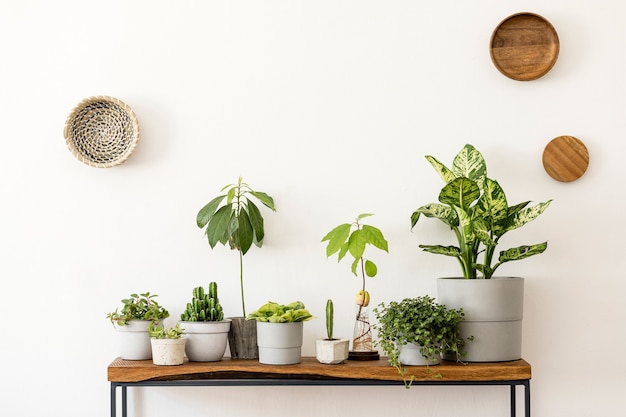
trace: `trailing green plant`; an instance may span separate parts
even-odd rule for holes
[[[115,325],[122,326],[126,325],[131,320],[148,320],[156,322],[169,317],[169,312],[154,299],[158,295],[147,292],[142,294],[131,294],[130,298],[122,299],[121,301],[123,305],[121,311],[117,307],[115,311],[108,313],[106,317]]]
[[[332,299],[328,299],[326,305],[325,312],[326,322],[327,340],[333,340],[334,322],[334,307]]]
[[[374,327],[378,332],[378,344],[388,357],[389,364],[397,369],[399,373],[403,378],[407,389],[415,378],[413,374],[408,381],[406,377],[406,371],[399,359],[401,346],[408,344],[414,344],[420,347],[420,353],[426,361],[427,365],[437,363],[441,356],[447,354],[454,354],[459,362],[465,354],[463,350],[467,340],[461,337],[458,327],[465,317],[462,309],[449,309],[444,305],[436,303],[434,298],[427,295],[415,298],[406,298],[399,302],[392,301],[387,305],[381,303],[373,311],[378,320]]]
[[[169,328],[165,328],[164,326],[156,325],[153,322],[148,328],[149,335],[151,338],[162,339],[178,339],[185,334],[185,330],[177,324],[173,327]]]
[[[377,275],[378,269],[374,262],[363,257],[368,244],[388,253],[388,243],[380,229],[370,225],[362,224],[362,219],[372,216],[372,214],[365,213],[357,216],[355,222],[342,224],[334,228],[323,237],[322,242],[328,241],[326,252],[327,258],[337,253],[338,263],[349,253],[352,257],[351,272],[358,277],[357,270],[360,266],[362,285],[355,298],[355,302],[358,306],[356,317],[357,324],[362,324],[353,339],[354,350],[369,350],[372,344],[372,340],[370,326],[362,314],[363,308],[368,306],[370,301],[370,295],[366,288],[366,276],[372,278]]]
[[[225,246],[227,245],[233,250],[237,250],[239,254],[241,299],[243,316],[246,316],[243,276],[243,257],[254,244],[261,248],[265,234],[264,220],[258,207],[250,198],[251,196],[273,211],[276,211],[273,198],[264,192],[254,191],[240,176],[237,183],[224,186],[220,191],[225,193],[216,197],[199,210],[196,221],[198,227],[205,230],[209,245],[212,249],[219,243]]]
[[[249,320],[254,320],[262,322],[279,323],[301,322],[313,319],[314,317],[305,307],[304,303],[300,301],[293,302],[287,305],[283,305],[275,302],[270,301],[262,306],[257,310],[249,314],[246,318]]]
[[[211,282],[208,287],[208,292],[205,292],[202,286],[197,287],[192,290],[192,298],[191,302],[187,303],[186,308],[181,314],[180,317],[181,321],[203,322],[216,321],[222,321],[224,318],[224,313],[217,294],[217,282]]]
[[[430,203],[419,208],[411,215],[411,229],[413,229],[422,215],[440,220],[454,232],[459,246],[419,245],[426,252],[454,257],[460,263],[464,278],[472,279],[479,278],[490,279],[498,267],[507,262],[524,259],[546,251],[547,242],[516,247],[501,251],[496,263],[493,256],[500,240],[505,233],[518,228],[535,219],[546,210],[552,199],[527,208],[529,201],[509,206],[504,192],[498,182],[487,177],[486,163],[481,153],[470,144],[466,144],[455,157],[451,168],[448,168],[432,156],[426,156],[427,160],[438,173],[445,183],[439,195],[439,203]],[[478,258],[482,254],[482,263]]]

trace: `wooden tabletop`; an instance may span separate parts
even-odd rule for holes
[[[151,360],[136,361],[117,358],[108,367],[108,382],[128,382],[215,379],[266,379],[327,380],[394,381],[402,382],[402,378],[394,367],[389,366],[386,357],[376,361],[350,361],[337,365],[320,364],[314,357],[303,357],[301,363],[293,365],[271,365],[261,364],[256,360],[247,360],[226,358],[217,362],[186,362],[182,365],[174,366],[158,366],[153,364]],[[431,373],[426,367],[407,366],[407,376],[414,375],[416,381],[440,380],[445,381],[506,381],[529,380],[531,376],[531,365],[521,358],[516,361],[488,363],[470,363],[466,364],[444,361],[440,365],[430,366]]]

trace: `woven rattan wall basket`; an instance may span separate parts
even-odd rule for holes
[[[72,111],[66,121],[64,132],[66,143],[72,154],[82,162],[93,167],[106,168],[124,163],[136,146],[139,136],[139,126],[137,118],[131,108],[119,99],[107,96],[95,96],[86,99],[79,103]]]

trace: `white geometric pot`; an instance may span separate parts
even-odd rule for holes
[[[488,279],[438,278],[438,302],[454,309],[463,308],[466,317],[459,327],[461,335],[465,338],[473,336],[475,340],[467,342],[464,348],[468,355],[461,360],[469,362],[495,362],[516,360],[521,358],[524,284],[524,279],[517,277],[499,277]],[[456,360],[447,354],[446,359]]]
[[[116,333],[118,340],[118,347],[121,359],[130,360],[146,360],[152,358],[152,354],[150,338],[148,332],[148,326],[153,322],[149,320],[130,320],[126,325],[122,326],[115,325]]]
[[[316,357],[319,362],[325,364],[339,364],[344,362],[349,357],[349,339],[316,339]]]
[[[177,339],[166,339],[168,338],[161,339],[151,338],[152,356],[152,360],[155,365],[182,365],[184,361],[185,347],[186,340],[184,336]]]
[[[179,321],[180,327],[185,330],[187,339],[185,351],[189,361],[202,362],[207,362],[220,361],[224,355],[227,345],[229,331],[231,323],[231,319],[225,319],[221,321],[207,322],[193,322]]]
[[[263,364],[280,365],[295,364],[301,362],[301,349],[303,341],[303,322],[279,323],[273,323],[257,321],[257,342],[259,350],[259,362]]]

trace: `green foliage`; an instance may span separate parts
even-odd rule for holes
[[[442,355],[450,353],[455,354],[458,362],[464,355],[463,349],[466,342],[459,334],[458,325],[464,320],[464,313],[462,309],[449,309],[444,305],[436,303],[434,299],[428,296],[423,296],[415,298],[406,298],[399,302],[392,301],[387,305],[381,303],[373,311],[379,323],[373,326],[378,332],[378,344],[388,357],[390,365],[395,367],[404,378],[406,370],[399,361],[400,348],[404,345],[412,343],[420,346],[422,355],[428,363],[433,362]],[[405,377],[405,384],[409,387],[414,377],[408,383]]]
[[[142,294],[131,294],[129,298],[121,300],[123,306],[120,312],[118,307],[115,311],[108,313],[106,317],[115,325],[122,326],[126,325],[131,320],[150,320],[155,323],[170,316],[169,313],[163,306],[162,308],[154,298],[158,295],[147,292]]]
[[[448,168],[432,156],[425,157],[445,183],[439,195],[439,203],[430,203],[419,208],[411,215],[411,229],[413,229],[422,215],[440,220],[454,232],[459,246],[419,245],[426,252],[454,257],[459,261],[465,278],[476,279],[479,272],[482,278],[488,279],[492,277],[496,269],[503,263],[523,259],[544,252],[547,247],[547,242],[508,249],[500,252],[497,262],[494,265],[495,250],[502,236],[509,231],[519,228],[536,218],[546,210],[552,199],[527,208],[530,200],[513,206],[509,206],[504,192],[498,182],[487,177],[487,170],[484,158],[472,145],[466,144],[454,158],[452,168]],[[483,259],[481,264],[477,258],[482,254]]]
[[[365,249],[369,245],[373,246],[388,253],[388,243],[379,229],[369,225],[361,224],[361,220],[372,215],[367,213],[358,215],[355,222],[342,224],[336,227],[326,234],[321,242],[327,241],[326,253],[327,257],[337,254],[339,263],[349,252],[353,259],[351,266],[352,273],[357,276],[357,268],[360,262],[363,281],[363,291],[365,288],[365,276],[372,277],[376,276],[378,269],[374,262],[368,259],[364,258]]]
[[[158,326],[153,323],[148,327],[149,336],[152,338],[161,339],[178,339],[185,334],[184,329],[180,328],[178,323],[174,326],[176,327],[168,328],[167,329],[163,326]]]
[[[278,323],[300,322],[310,320],[314,318],[301,301],[293,302],[287,305],[283,305],[270,301],[262,306],[257,310],[249,314],[246,318],[249,320],[254,320],[263,322]]]
[[[192,290],[192,298],[191,302],[187,303],[186,308],[181,314],[180,317],[181,321],[203,322],[216,321],[222,321],[224,318],[223,308],[219,302],[217,291],[217,283],[211,282],[208,288],[208,293],[205,293],[203,287],[197,287]]]
[[[240,278],[241,296],[243,315],[246,316],[245,307],[243,277],[243,257],[254,243],[257,247],[261,247],[265,236],[264,220],[258,207],[251,199],[252,197],[272,211],[276,211],[273,198],[264,192],[254,191],[240,176],[237,183],[224,186],[219,192],[223,193],[213,199],[198,211],[196,220],[197,226],[205,231],[211,250],[219,243],[239,252],[240,264]]]
[[[333,340],[334,318],[334,307],[332,299],[328,299],[326,305],[325,314],[326,312],[326,323],[327,339],[329,340]]]

